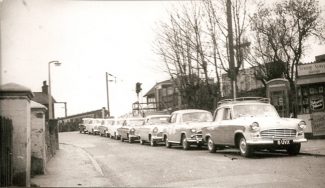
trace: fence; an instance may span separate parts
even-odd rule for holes
[[[1,125],[0,126],[0,178],[1,180],[0,187],[4,187],[11,186],[12,184],[13,167],[12,166],[12,120],[7,118],[3,117],[0,116]]]

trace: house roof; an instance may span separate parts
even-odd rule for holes
[[[34,96],[32,99],[34,101],[44,105],[48,105],[48,95],[46,93],[40,92],[33,92]],[[52,96],[52,100],[54,104],[56,102],[54,98]]]
[[[31,108],[45,109],[47,109],[45,106],[32,100],[31,103]]]
[[[18,93],[20,94],[29,96],[31,99],[33,96],[33,94],[30,89],[26,87],[19,84],[13,83],[6,83],[8,84],[1,85],[0,88],[0,93],[14,93],[18,94]]]
[[[155,91],[156,86],[166,84],[172,84],[172,82],[169,78],[169,80],[167,80],[160,82],[156,83],[143,97],[150,96],[148,95],[152,95],[156,92]]]

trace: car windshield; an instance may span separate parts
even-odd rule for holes
[[[166,124],[168,123],[169,117],[151,117],[147,122],[147,124],[153,125],[162,124]]]
[[[277,112],[274,108],[274,107],[270,105],[252,104],[247,104],[245,105],[237,105],[233,107],[234,111],[234,118],[245,117],[247,116],[252,117],[279,117],[278,113]]]
[[[143,125],[144,120],[142,119],[135,119],[133,120],[128,120],[128,125],[135,126]]]
[[[183,122],[207,122],[212,121],[212,117],[211,113],[207,112],[190,112],[192,113],[187,113],[183,114]]]

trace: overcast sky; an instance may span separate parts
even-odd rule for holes
[[[48,79],[48,62],[55,60],[62,62],[60,67],[51,66],[52,94],[58,102],[67,102],[68,108],[68,115],[99,109],[106,106],[106,94],[105,71],[117,76],[117,83],[109,82],[111,114],[117,116],[131,111],[131,104],[136,101],[135,82],[142,82],[142,96],[156,83],[168,79],[168,75],[162,71],[160,60],[152,49],[156,34],[157,22],[165,20],[167,16],[167,11],[175,1],[83,1],[61,0],[4,0],[2,4],[1,19],[1,84],[13,82],[29,87],[33,91],[41,91],[42,82]],[[313,46],[313,48],[305,59],[307,61],[313,61],[315,55],[325,51],[322,46]],[[56,105],[56,110],[61,117],[64,113],[63,105]]]

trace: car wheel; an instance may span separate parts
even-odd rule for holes
[[[293,144],[288,147],[287,150],[288,154],[291,155],[298,155],[300,151],[301,145],[301,143],[296,143],[298,144]]]
[[[116,133],[114,133],[114,137],[117,141],[118,139],[118,135],[117,137]]]
[[[190,145],[187,141],[187,139],[185,135],[183,135],[182,140],[182,146],[184,150],[189,150],[190,149]]]
[[[141,139],[140,140],[140,144],[143,145],[144,145],[145,141]]]
[[[121,142],[124,142],[124,139],[121,135]]]
[[[215,153],[216,151],[216,146],[211,138],[209,137],[208,142],[207,146],[208,144],[208,149],[210,153]]]
[[[150,140],[150,145],[153,147],[157,145],[157,142],[153,139]]]
[[[167,148],[171,148],[172,144],[169,142],[167,138],[165,140],[165,145]]]
[[[252,146],[248,145],[245,138],[243,137],[242,136],[239,140],[238,147],[239,145],[240,154],[245,157],[251,157],[253,152],[253,150]]]

